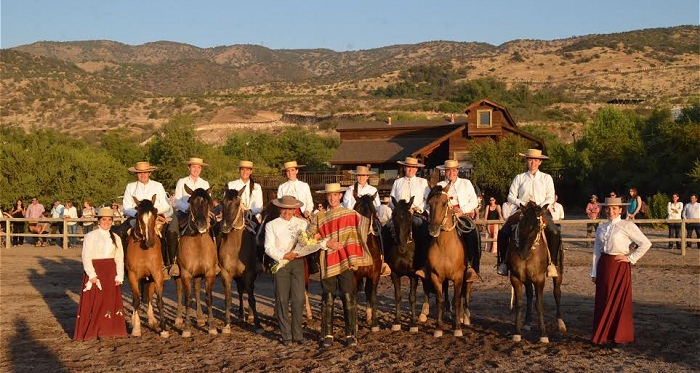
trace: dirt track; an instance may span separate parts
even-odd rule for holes
[[[373,334],[361,323],[359,347],[347,349],[339,344],[327,351],[318,349],[320,286],[316,280],[311,283],[311,296],[314,320],[305,327],[306,338],[314,342],[304,346],[282,347],[271,310],[271,277],[266,275],[258,279],[256,293],[266,332],[261,335],[254,334],[252,326],[238,322],[231,335],[209,336],[203,328],[196,329],[192,338],[183,339],[172,325],[174,310],[174,283],[166,283],[168,326],[173,330],[169,339],[163,339],[146,326],[141,338],[71,342],[81,277],[80,250],[61,250],[57,248],[37,248],[25,246],[0,251],[1,278],[0,291],[2,346],[0,372],[118,371],[286,371],[295,372],[394,371],[415,372],[438,371],[553,371],[576,372],[583,370],[610,371],[657,371],[690,372],[700,370],[700,270],[698,250],[693,249],[683,258],[679,252],[654,247],[633,270],[636,340],[626,352],[618,353],[589,345],[588,338],[592,321],[594,287],[589,278],[590,248],[567,245],[563,292],[563,301],[568,332],[562,335],[556,332],[550,282],[546,288],[547,321],[551,344],[539,344],[536,330],[526,332],[521,343],[512,342],[513,317],[508,307],[510,293],[507,278],[495,275],[493,256],[484,253],[482,262],[482,281],[475,284],[471,307],[472,326],[464,328],[464,337],[455,339],[447,329],[444,337],[437,339],[432,336],[433,317],[415,333],[408,333],[406,320],[402,332],[391,332],[393,290],[387,278],[380,283],[379,307],[381,331]],[[219,329],[223,326],[222,318],[223,298],[218,280],[215,289],[215,315]],[[127,308],[131,312],[129,286],[122,287]],[[336,308],[336,334],[341,332],[340,304]]]

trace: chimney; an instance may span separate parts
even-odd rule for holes
[[[455,121],[454,114],[451,114],[450,123],[455,123]]]
[[[392,119],[389,115],[387,125],[390,126],[392,124],[391,119]]]

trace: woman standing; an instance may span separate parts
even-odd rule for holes
[[[90,200],[85,200],[83,205],[82,214],[82,219],[91,219],[95,218],[95,208],[91,204]],[[95,225],[93,221],[88,220],[82,223],[83,227],[83,234],[90,233],[93,229]]]
[[[650,248],[651,243],[636,225],[630,221],[621,219],[622,210],[627,204],[622,202],[620,198],[606,198],[604,205],[609,220],[597,228],[593,256],[593,263],[590,275],[596,286],[594,316],[594,327],[591,339],[594,344],[604,344],[612,341],[614,347],[622,348],[626,344],[634,341],[633,311],[632,302],[631,265],[636,263]],[[630,251],[630,243],[635,243],[638,248]]]
[[[25,210],[22,200],[18,199],[15,206],[13,208],[9,213],[10,217],[15,218],[24,218]],[[24,233],[26,222],[12,222],[12,233]],[[12,246],[24,245],[24,237],[20,236],[13,236],[11,242]]]
[[[118,236],[110,232],[113,220],[111,208],[101,208],[98,213],[98,228],[85,236],[82,254],[83,272],[82,289],[75,325],[74,340],[83,341],[96,338],[117,337],[127,337],[126,324],[120,287],[123,282],[124,272],[124,253],[121,242]]]
[[[497,202],[495,197],[491,196],[489,199],[489,203],[486,208],[484,212],[484,220],[495,220],[504,221],[502,214],[501,206]],[[497,254],[497,243],[495,240],[498,236],[499,224],[495,223],[487,224],[487,237],[495,241],[487,242],[485,250],[493,254]]]
[[[672,193],[672,201],[668,202],[667,209],[668,215],[666,219],[681,220],[681,214],[683,210],[683,203],[679,201],[679,193]],[[678,239],[680,236],[681,225],[679,221],[679,223],[669,223],[668,226],[669,231],[668,236],[670,238],[674,238]],[[676,249],[680,249],[680,241],[675,241],[675,244]],[[668,248],[672,249],[674,242],[669,241]]]
[[[635,219],[638,215],[642,205],[642,200],[638,193],[637,188],[630,188],[629,193],[630,197],[629,198],[629,203],[627,209],[627,220],[631,220]],[[643,218],[641,215],[639,218]]]

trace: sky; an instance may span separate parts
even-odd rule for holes
[[[700,24],[699,0],[419,0],[354,0],[189,0],[0,0],[0,49],[42,41],[110,40],[132,45],[164,40],[189,44],[203,48],[239,44],[257,44],[273,49],[306,49],[325,48],[337,51],[370,49],[399,44],[410,44],[438,40],[469,42],[483,42],[495,45],[518,39],[552,40],[592,34],[604,34],[650,28]]]

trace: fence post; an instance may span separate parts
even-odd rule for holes
[[[67,234],[68,234],[67,225],[67,220],[63,219],[62,221],[63,227],[62,236],[63,234],[63,245],[62,249],[67,250],[69,244]]]
[[[7,219],[6,221],[5,228],[6,228],[5,233],[5,237],[6,243],[5,241],[5,246],[8,250],[11,246],[11,234],[10,227],[11,229],[10,219]]]
[[[686,222],[684,218],[682,221],[681,219],[681,233],[680,231],[681,239],[681,256],[685,256],[686,254],[686,243],[687,245],[686,239],[687,235],[686,234]]]

